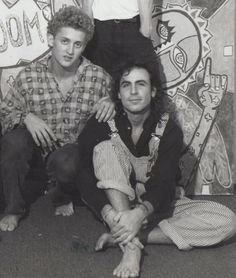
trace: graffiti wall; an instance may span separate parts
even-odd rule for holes
[[[152,38],[156,53],[164,68],[165,81],[164,85],[168,94],[176,105],[177,119],[183,129],[185,146],[180,163],[182,174],[181,184],[189,194],[230,194],[232,190],[232,173],[234,169],[233,144],[233,131],[234,75],[234,4],[232,0],[219,1],[211,0],[207,1],[195,0],[190,1],[178,0],[156,1],[153,10],[153,33]]]
[[[153,13],[153,25],[152,40],[158,59],[163,67],[163,86],[176,107],[176,120],[182,127],[184,134],[184,146],[180,164],[182,175],[180,182],[188,194],[232,194],[232,174],[234,170],[233,135],[234,130],[233,126],[234,82],[234,7],[234,0],[194,0],[190,1],[180,0],[154,0]],[[47,23],[52,14],[64,5],[75,5],[80,6],[80,0],[0,0],[0,95],[2,99],[14,81],[14,77],[23,66],[48,54],[48,49],[46,33]]]

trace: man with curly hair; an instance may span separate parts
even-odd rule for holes
[[[117,73],[115,80],[115,97],[117,101],[117,113],[115,117],[107,122],[98,124],[93,117],[89,120],[79,137],[80,154],[83,159],[83,168],[80,173],[80,191],[83,198],[95,214],[110,227],[110,233],[105,233],[98,239],[95,249],[98,251],[110,246],[120,246],[123,252],[121,261],[113,271],[113,275],[124,278],[139,276],[142,250],[146,244],[174,244],[181,250],[189,250],[195,247],[210,246],[222,242],[236,234],[236,216],[230,209],[218,203],[204,200],[191,200],[181,194],[177,194],[176,187],[179,174],[178,166],[183,144],[183,135],[180,128],[171,117],[166,106],[165,96],[158,88],[156,77],[149,65],[132,62],[124,65]]]
[[[109,96],[111,89],[111,76],[100,67],[93,64],[82,56],[87,43],[93,36],[94,26],[89,17],[81,10],[73,6],[59,9],[48,23],[48,44],[51,50],[51,54],[41,60],[27,66],[19,72],[12,87],[1,104],[1,116],[3,136],[1,143],[1,158],[0,162],[4,196],[6,203],[5,215],[0,222],[0,230],[5,231],[13,231],[18,225],[19,220],[25,215],[26,210],[25,181],[34,165],[45,165],[50,180],[55,186],[53,197],[56,215],[68,216],[74,213],[70,195],[75,185],[80,164],[77,152],[78,147],[77,138],[88,119],[94,112],[98,121],[105,121],[114,116],[114,105]]]

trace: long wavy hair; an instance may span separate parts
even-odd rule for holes
[[[117,68],[113,76],[114,77],[114,81],[112,94],[112,98],[115,102],[118,110],[121,106],[121,102],[118,96],[119,91],[120,87],[120,83],[122,76],[130,73],[134,68],[138,68],[145,69],[149,74],[151,85],[151,87],[156,89],[156,93],[155,97],[152,97],[151,104],[151,108],[155,113],[158,121],[159,121],[164,113],[169,112],[170,103],[168,97],[164,92],[161,87],[161,83],[158,75],[157,77],[152,67],[149,66],[149,64],[142,63],[131,60],[128,60],[128,61],[121,63]]]

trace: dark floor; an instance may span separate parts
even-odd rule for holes
[[[0,278],[104,278],[112,277],[112,269],[117,265],[121,257],[121,252],[117,249],[109,249],[105,252],[95,253],[93,249],[94,244],[99,235],[105,230],[102,224],[96,221],[88,210],[84,207],[76,207],[75,215],[71,217],[66,217],[54,216],[54,212],[48,196],[44,196],[39,199],[32,205],[29,216],[23,220],[17,230],[11,233],[0,233],[1,238],[0,247]],[[158,278],[236,278],[236,237],[230,242],[221,246],[203,249],[197,249],[186,252],[180,251],[174,246],[150,246],[146,247],[146,254],[143,260],[142,267],[141,278]],[[213,199],[227,205],[236,212],[236,195],[232,196],[207,197]]]

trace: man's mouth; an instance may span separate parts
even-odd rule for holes
[[[74,58],[71,56],[64,56],[64,60],[69,61],[70,61]]]
[[[129,101],[132,103],[137,103],[141,101],[141,99],[130,99]]]

